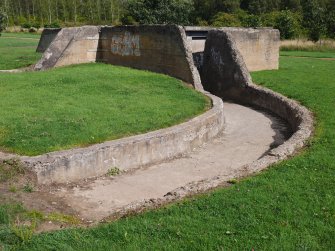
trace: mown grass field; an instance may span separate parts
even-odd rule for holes
[[[282,56],[303,57],[316,58],[328,58],[330,59],[335,58],[335,52],[314,52],[312,53],[308,51],[281,51],[280,54]]]
[[[0,233],[0,239],[6,247],[18,250],[253,250],[334,250],[335,244],[335,127],[335,90],[334,73],[335,61],[328,61],[305,58],[294,58],[282,57],[280,70],[253,73],[254,81],[297,100],[314,112],[316,120],[316,134],[306,149],[296,157],[273,166],[268,170],[254,177],[249,178],[229,187],[154,211],[131,217],[90,229],[74,229],[36,235],[28,242],[21,242],[4,231]],[[6,218],[16,214],[2,206],[3,215],[0,219],[0,224],[6,225]]]
[[[185,121],[203,112],[209,108],[211,102],[205,96],[184,85],[178,80],[164,75],[104,64],[87,64],[56,69],[43,72],[29,72],[17,74],[0,73],[0,149],[24,155],[37,155],[53,151],[89,145],[171,126]]]
[[[2,33],[0,37],[0,70],[4,70],[15,69],[25,67],[36,63],[41,56],[41,54],[35,52],[39,41],[40,35],[19,33]]]

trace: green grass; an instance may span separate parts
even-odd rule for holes
[[[36,235],[32,238],[31,242],[13,246],[16,250],[253,250],[334,250],[335,242],[335,131],[335,91],[334,72],[335,62],[303,58],[292,58],[282,57],[280,71],[267,71],[253,73],[254,81],[298,100],[312,110],[316,117],[316,134],[309,147],[297,157],[283,162],[256,176],[237,183],[229,188],[223,189],[158,210],[131,217],[90,229],[67,230]]]
[[[29,211],[22,206],[24,205],[17,203],[7,203],[0,205],[0,250],[6,250],[11,248],[12,246],[21,245],[30,241],[33,235],[36,230],[37,225],[43,222],[51,222],[61,224],[65,224],[69,226],[76,226],[81,223],[77,217],[57,213],[53,213],[45,214],[41,212],[37,211]]]
[[[335,51],[333,52],[319,52],[301,51],[281,51],[280,54],[282,56],[288,56],[303,57],[320,58],[335,58]]]
[[[39,41],[40,35],[29,34],[19,33],[2,33],[0,37],[0,70],[16,69],[28,66],[36,63],[41,56],[41,54],[35,52]]]
[[[43,72],[29,72],[18,74],[0,74],[0,127],[0,149],[25,155],[36,155],[53,151],[72,148],[78,146],[85,146],[167,127],[183,122],[205,111],[209,107],[210,103],[206,97],[190,88],[186,87],[178,80],[164,75],[104,64],[88,64],[56,69]]]

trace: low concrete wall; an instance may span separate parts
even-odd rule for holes
[[[313,119],[312,115],[307,109],[296,102],[270,90],[253,84],[250,77],[242,56],[238,49],[231,35],[221,30],[210,32],[209,39],[206,43],[205,56],[208,61],[205,61],[205,65],[209,62],[208,68],[213,68],[213,70],[207,69],[207,74],[215,74],[221,70],[228,70],[222,66],[227,62],[234,64],[233,68],[236,76],[230,74],[230,82],[227,87],[221,88],[227,81],[226,77],[222,78],[219,76],[228,76],[224,74],[211,78],[201,77],[207,81],[206,86],[210,86],[219,85],[211,88],[216,91],[216,95],[222,95],[227,99],[232,99],[240,103],[259,106],[271,111],[287,120],[295,133],[285,143],[270,151],[261,158],[251,163],[240,168],[234,172],[234,177],[238,179],[257,173],[280,161],[285,159],[293,155],[302,148],[313,133]],[[224,174],[197,182],[193,182],[168,193],[162,198],[135,202],[120,209],[114,213],[113,217],[119,217],[143,211],[152,208],[156,208],[165,204],[181,200],[186,197],[196,194],[203,193],[222,186],[228,185],[231,176]],[[222,53],[222,48],[221,44],[231,53]],[[211,55],[212,49],[216,52]],[[213,56],[213,59],[207,58]]]
[[[301,107],[298,103],[287,98],[270,90],[254,85],[250,75],[236,44],[234,39],[231,34],[224,29],[221,30],[209,31],[204,54],[204,66],[202,78],[205,90],[209,91],[213,94],[221,97],[227,100],[232,100],[238,103],[260,107],[270,111],[276,114],[285,120],[290,124],[292,131],[295,132],[289,141],[296,139],[302,144],[303,140],[308,138],[311,134],[313,127],[312,115],[305,108]]]
[[[221,99],[209,94],[213,102],[213,108],[204,114],[179,125],[141,135],[126,138],[95,145],[89,147],[51,153],[35,157],[17,157],[37,174],[37,179],[40,184],[59,183],[63,183],[75,181],[82,179],[104,175],[113,167],[117,167],[121,170],[129,170],[161,162],[181,155],[190,151],[215,137],[222,132],[224,127],[223,104]],[[6,157],[13,157],[13,154]]]
[[[183,28],[175,25],[149,25],[147,26],[129,26],[109,27],[87,26],[76,28],[65,28],[61,30],[45,52],[42,58],[35,66],[35,70],[45,70],[53,67],[92,62],[102,62],[119,65],[166,74],[177,78],[194,85],[197,90],[203,90],[198,72],[194,66],[192,52],[187,41],[186,35]]]
[[[235,42],[238,49],[242,55],[246,65],[249,71],[269,70],[278,69],[279,65],[280,34],[278,30],[267,28],[259,28],[255,29],[251,28],[222,28],[220,29],[230,33]],[[209,27],[184,27],[189,37],[195,36],[196,40],[190,40],[193,52],[194,53],[198,53],[204,51],[206,39],[208,32],[212,30],[220,30],[218,29]],[[197,40],[202,37],[204,38],[201,40]],[[202,66],[201,62],[198,66]]]
[[[61,29],[60,28],[58,29],[44,29],[41,35],[41,37],[38,46],[36,50],[36,52],[44,53],[50,45],[54,40]]]

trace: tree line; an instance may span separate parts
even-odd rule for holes
[[[0,0],[0,21],[6,25],[20,25],[27,28],[70,26],[88,24],[106,24],[110,25],[129,24],[153,24],[172,23],[184,25],[234,26],[255,27],[265,26],[278,28],[281,32],[281,36],[286,39],[304,36],[316,41],[322,37],[335,37],[335,0]]]

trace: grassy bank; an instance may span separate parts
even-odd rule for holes
[[[335,91],[334,72],[335,62],[305,58],[294,58],[282,57],[280,70],[253,73],[254,81],[298,100],[313,111],[316,117],[316,135],[304,152],[291,160],[285,161],[256,176],[240,182],[227,189],[223,189],[158,210],[149,212],[91,229],[67,230],[37,235],[29,242],[10,246],[18,250],[253,250],[332,250],[335,245],[335,164],[334,160],[335,146]],[[6,239],[0,235],[0,242],[6,243]]]
[[[2,33],[0,37],[0,70],[16,69],[28,66],[36,63],[41,56],[41,54],[35,52],[39,41],[40,35],[29,34],[21,33]]]
[[[80,146],[85,146],[105,141],[142,133],[177,124],[189,119],[205,111],[209,106],[209,100],[192,89],[186,87],[178,80],[164,75],[103,64],[88,64],[56,69],[43,72],[30,72],[18,74],[0,74],[0,149],[25,155],[36,155],[48,152]]]

